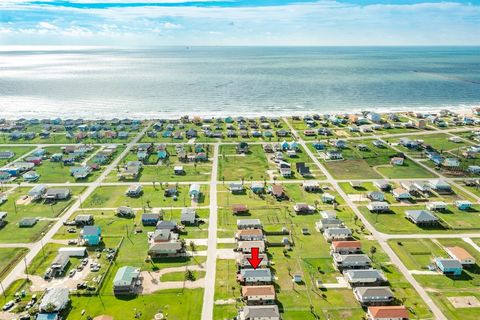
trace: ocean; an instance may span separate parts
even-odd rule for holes
[[[414,111],[445,108],[456,110],[480,107],[480,47],[172,47],[145,49],[74,48],[42,48],[10,49],[0,47],[0,118],[59,117],[107,118],[118,117],[143,118],[177,117],[181,115],[219,116],[226,115],[276,115],[318,113],[338,113],[371,110],[380,112],[410,110]]]

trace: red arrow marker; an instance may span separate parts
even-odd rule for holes
[[[262,258],[259,258],[259,248],[257,247],[252,247],[251,250],[251,255],[252,257],[247,259],[251,266],[255,269],[259,266],[262,260]]]

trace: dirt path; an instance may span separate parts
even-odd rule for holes
[[[189,266],[169,268],[162,269],[154,272],[144,271],[141,272],[142,282],[142,286],[140,290],[140,294],[149,294],[160,290],[175,289],[186,288],[190,289],[197,288],[203,288],[205,285],[205,277],[194,281],[173,281],[163,282],[159,279],[165,274],[177,272],[185,272],[186,270],[197,271],[206,271],[203,265],[200,266],[196,265],[193,266]]]

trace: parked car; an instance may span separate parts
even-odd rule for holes
[[[72,269],[69,273],[69,277],[73,277],[75,275],[76,271],[76,269]]]
[[[14,306],[15,302],[12,300],[8,302],[3,306],[2,310],[5,311],[9,310],[10,309]]]

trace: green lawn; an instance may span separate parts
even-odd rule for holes
[[[72,220],[76,216],[82,214],[92,214],[95,220],[94,224],[100,227],[104,235],[113,236],[125,236],[133,234],[135,228],[140,227],[145,233],[149,231],[154,231],[155,227],[146,226],[142,226],[141,221],[142,210],[136,211],[136,217],[133,219],[119,218],[115,216],[114,210],[94,211],[79,210],[72,216]],[[181,237],[185,239],[189,239],[208,238],[208,223],[204,223],[196,226],[185,226],[184,230],[181,234]],[[71,226],[62,226],[53,238],[58,239],[76,239],[81,229],[82,228],[77,228],[77,233],[70,233],[66,230],[72,228]],[[179,222],[180,224],[181,210],[178,209],[174,210],[164,210],[164,220],[173,220]],[[196,210],[198,217],[205,221],[208,221],[209,211],[208,209],[198,209]]]
[[[0,248],[0,280],[2,280],[15,265],[21,259],[27,254],[29,250],[25,248]]]
[[[164,282],[171,281],[186,281],[186,272],[171,272],[173,273],[168,273],[161,276],[160,281]],[[193,276],[195,281],[199,279],[204,278],[205,274],[205,272],[201,271],[192,271]]]
[[[156,184],[155,187],[151,186],[143,186],[143,195],[136,198],[132,198],[125,195],[129,185],[121,186],[103,186],[96,189],[93,194],[84,201],[83,207],[88,208],[116,208],[120,206],[128,206],[136,208],[149,207],[178,207],[189,206],[191,205],[191,201],[188,195],[189,187],[188,185],[179,185],[178,188],[179,193],[176,201],[171,197],[164,197],[165,184],[162,185]],[[199,205],[202,206],[207,206],[209,203],[209,196],[208,185],[201,185],[201,191],[203,196],[200,198]]]
[[[436,257],[446,257],[446,252],[440,247],[429,239],[394,239],[387,242],[400,258],[407,268],[411,270],[428,270],[428,265],[432,263],[432,260]]]
[[[191,290],[186,289],[182,290],[167,290],[148,295],[143,295],[136,297],[117,298],[111,294],[104,293],[99,297],[82,297],[72,296],[72,308],[68,316],[69,320],[85,320],[87,315],[94,317],[100,315],[107,314],[112,316],[116,319],[134,319],[137,314],[136,319],[147,320],[153,319],[154,315],[161,312],[170,319],[198,320],[201,316],[201,312],[203,297],[203,289],[197,289]],[[85,315],[82,314],[85,309]]]
[[[0,166],[3,166],[17,159],[27,153],[35,149],[33,146],[1,146],[0,144],[0,152],[10,151],[15,153],[13,154],[15,154],[13,158],[9,159],[0,159]]]
[[[471,296],[475,297],[480,301],[480,293],[477,288],[472,289],[449,290],[444,292],[429,292],[430,296],[434,301],[440,308],[447,318],[453,320],[477,320],[480,311],[478,307],[468,308],[455,308],[452,304],[448,299],[450,297],[454,297]]]
[[[64,212],[73,202],[78,194],[84,191],[84,187],[69,187],[72,191],[73,195],[69,200],[59,201],[54,204],[46,204],[41,201],[27,204],[15,204],[18,200],[27,194],[30,188],[21,187],[15,189],[8,194],[8,200],[4,204],[0,205],[0,211],[4,211],[8,212],[7,223],[2,229],[0,233],[0,242],[32,242],[38,240],[42,232],[46,232],[51,224],[55,223],[54,219]],[[19,228],[18,223],[22,219],[27,217],[40,219],[35,226],[28,228]]]
[[[407,136],[410,140],[423,140],[425,144],[432,146],[434,148],[440,152],[445,151],[452,150],[470,145],[463,141],[457,143],[447,140],[452,136],[445,133],[436,133],[437,134]],[[397,139],[400,140],[401,137]]]
[[[325,166],[336,179],[371,179],[394,178],[431,178],[436,176],[407,158],[402,166],[394,166],[390,165],[390,158],[394,156],[397,152],[387,147],[383,148],[374,147],[372,138],[363,140],[349,141],[348,147],[341,150],[344,160],[328,161],[323,161]],[[361,144],[367,145],[368,150],[364,151],[358,150],[357,146]]]
[[[268,179],[267,171],[269,167],[266,156],[261,145],[250,145],[250,152],[246,155],[237,155],[235,152],[235,145],[222,145],[220,148],[218,164],[218,176],[220,180],[231,181],[244,179],[245,181],[253,179],[254,180],[259,180]]]

